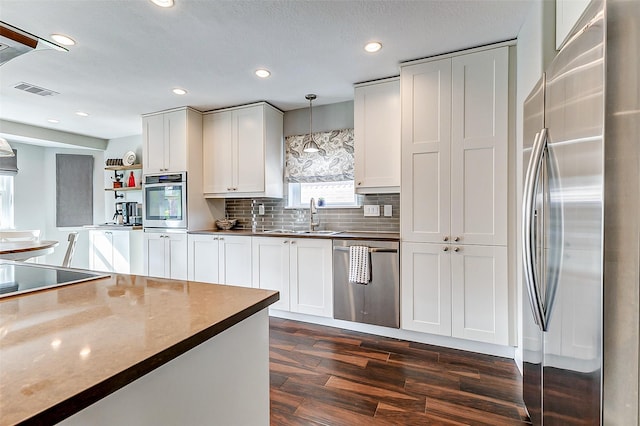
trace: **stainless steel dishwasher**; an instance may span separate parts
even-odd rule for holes
[[[399,243],[386,241],[342,240],[333,240],[333,278],[334,318],[344,320],[390,327],[399,328],[400,317],[399,312]],[[349,282],[349,274],[350,246],[369,246],[371,274],[371,282],[363,284]]]

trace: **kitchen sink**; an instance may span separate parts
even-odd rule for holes
[[[282,229],[276,229],[264,231],[265,234],[270,234],[293,235],[310,235],[329,236],[339,234],[343,231],[321,230],[310,231],[308,230],[302,230],[298,231]]]

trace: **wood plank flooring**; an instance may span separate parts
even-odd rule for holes
[[[509,425],[529,424],[522,401],[519,374],[513,360],[355,332],[271,317],[270,324],[271,425]]]

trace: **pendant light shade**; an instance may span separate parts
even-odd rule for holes
[[[303,149],[304,152],[310,153],[319,152],[319,147],[313,139],[312,118],[312,101],[316,99],[317,96],[314,94],[309,94],[304,97],[309,101],[310,126],[309,137],[308,141],[304,144]]]
[[[15,155],[11,147],[6,139],[2,137],[0,137],[0,157],[11,157],[15,156]]]

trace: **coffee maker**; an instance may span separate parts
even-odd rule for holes
[[[142,218],[139,205],[137,202],[121,202],[116,204],[116,214],[122,214],[122,224],[131,226],[136,225],[142,225]]]

